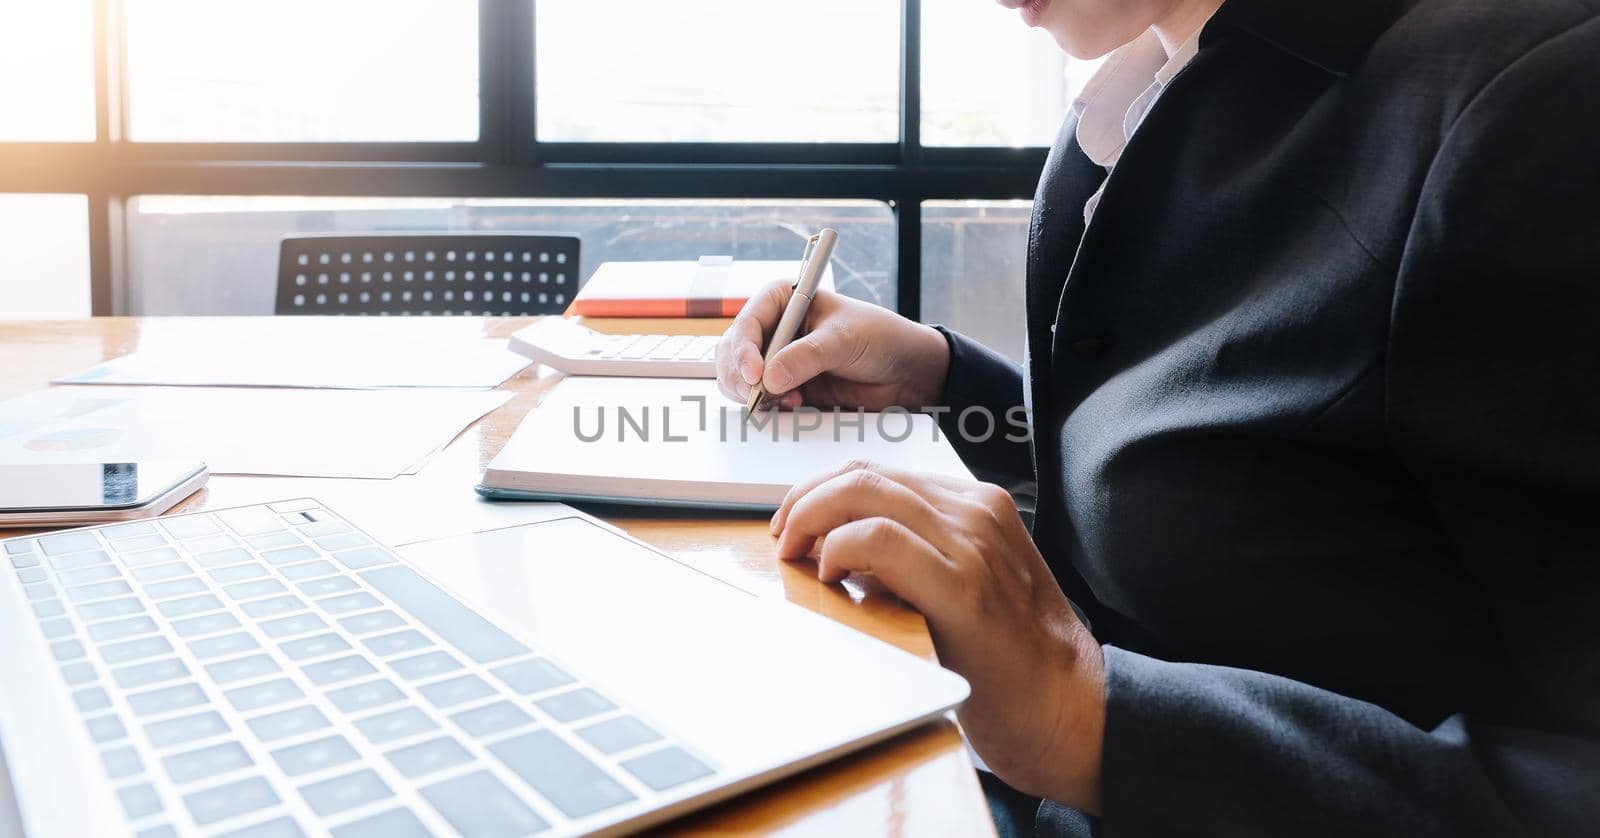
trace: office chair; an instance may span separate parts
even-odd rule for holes
[[[281,243],[275,313],[281,315],[535,315],[563,313],[578,288],[580,241],[576,236],[454,233],[363,236],[289,236]]]

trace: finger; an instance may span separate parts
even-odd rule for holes
[[[719,388],[732,398],[741,399],[747,395],[749,387],[760,381],[763,368],[761,350],[767,336],[775,328],[792,291],[792,284],[776,280],[749,299],[719,341],[716,353]]]
[[[792,559],[807,555],[817,540],[847,523],[868,518],[883,517],[901,523],[944,552],[949,552],[948,535],[950,528],[939,511],[921,495],[899,482],[876,471],[863,469],[838,475],[800,498],[792,507],[778,544],[778,553],[781,558]]]
[[[887,467],[865,460],[846,461],[839,466],[819,473],[792,486],[785,496],[770,522],[770,530],[775,536],[785,529],[791,509],[798,500],[821,485],[843,474],[860,470],[872,470],[892,479],[924,495],[932,503],[938,503],[950,493],[961,493],[965,488],[958,479]]]
[[[830,534],[819,557],[818,577],[826,583],[838,582],[852,573],[872,573],[895,594],[923,613],[931,624],[937,623],[943,608],[958,601],[959,585],[954,567],[930,544],[902,524],[886,518],[867,518],[844,525]]]
[[[798,388],[819,375],[842,368],[850,361],[850,347],[845,333],[841,328],[826,324],[795,340],[775,354],[765,366],[762,376],[762,382],[767,390],[775,394],[782,394]]]

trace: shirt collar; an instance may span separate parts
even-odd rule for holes
[[[1392,25],[1415,0],[1226,0],[1205,29],[1202,44],[1207,43],[1220,31],[1231,28],[1245,32],[1330,73],[1342,76],[1353,72],[1376,40]]]
[[[1109,54],[1072,104],[1072,110],[1077,119],[1076,136],[1080,147],[1087,157],[1100,166],[1109,167],[1116,163],[1129,138],[1153,100],[1199,51],[1199,32],[1177,46],[1169,56],[1154,30],[1148,30],[1139,37]]]

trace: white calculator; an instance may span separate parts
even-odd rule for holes
[[[634,377],[715,378],[715,351],[719,336],[640,334],[614,335],[594,331],[560,317],[550,316],[514,333],[509,341],[511,350],[568,374],[580,375]]]

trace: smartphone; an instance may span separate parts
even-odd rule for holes
[[[160,515],[203,487],[210,473],[204,463],[179,461],[145,461],[141,462],[60,464],[0,464],[0,527],[45,527],[116,522]]]

